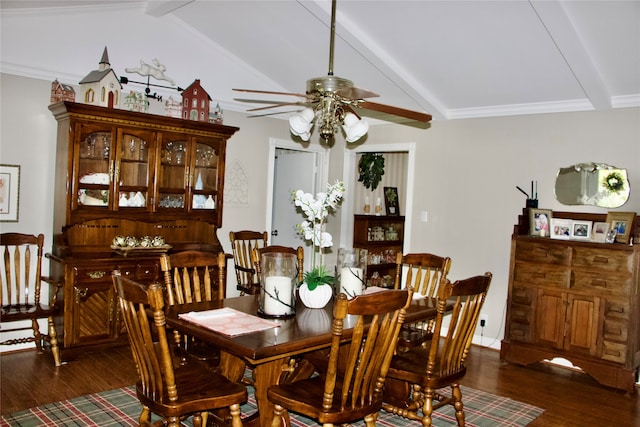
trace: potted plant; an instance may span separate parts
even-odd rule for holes
[[[315,199],[312,194],[306,193],[301,190],[294,192],[293,197],[295,206],[301,210],[306,220],[296,226],[297,230],[304,240],[310,241],[312,246],[312,256],[311,269],[304,274],[304,281],[299,286],[299,296],[303,303],[309,308],[322,308],[330,300],[333,292],[334,277],[329,274],[323,262],[323,249],[333,245],[331,233],[326,232],[326,220],[330,211],[335,211],[342,200],[345,191],[344,182],[338,181],[332,185],[328,185],[327,192],[317,192]]]

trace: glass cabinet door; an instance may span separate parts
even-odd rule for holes
[[[74,177],[77,181],[74,186],[75,192],[72,205],[74,209],[86,208],[91,209],[107,209],[110,204],[110,185],[112,181],[111,150],[114,135],[112,129],[108,128],[102,129],[96,126],[84,125],[78,125],[76,129],[79,136],[79,143],[75,145],[74,158],[77,165],[76,173]]]
[[[125,129],[118,129],[118,145],[116,163],[116,174],[118,205],[119,210],[147,208],[150,206],[149,199],[151,195],[151,170],[153,147],[155,143],[155,134],[151,132],[137,132]]]
[[[176,209],[185,210],[185,205],[186,193],[188,185],[188,150],[189,142],[187,137],[182,135],[173,136],[171,135],[163,135],[160,151],[160,166],[157,174],[158,180],[158,208],[162,210],[167,209]]]
[[[193,196],[192,205],[192,209],[216,209],[218,174],[218,159],[217,144],[208,144],[203,141],[198,140],[195,144],[195,155],[192,179],[192,192]]]

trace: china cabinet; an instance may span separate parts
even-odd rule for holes
[[[354,215],[354,233],[353,244],[354,248],[368,249],[367,286],[374,286],[393,287],[396,273],[396,253],[403,253],[404,225],[404,216]]]
[[[512,238],[510,272],[505,336],[501,346],[501,358],[506,361],[527,365],[545,359],[564,358],[590,375],[602,384],[634,393],[640,361],[640,315],[639,311],[640,245],[612,244],[533,237],[528,236],[528,217],[526,209],[516,226]],[[604,222],[607,215],[564,212],[553,212],[553,217]]]
[[[51,276],[64,280],[64,315],[58,321],[63,337],[64,349],[119,342],[123,330],[118,314],[110,273],[115,269],[142,282],[157,280],[159,273],[159,253],[169,250],[196,249],[217,252],[223,250],[215,233],[222,223],[225,153],[227,141],[239,128],[68,102],[59,102],[49,107],[58,123],[54,193],[54,241],[50,259]],[[112,245],[115,235],[138,238],[161,236],[165,244],[160,247],[135,248],[129,251],[114,251]]]

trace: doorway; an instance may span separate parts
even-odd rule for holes
[[[292,141],[270,138],[269,160],[266,228],[270,234],[269,238],[270,244],[293,247],[302,246],[305,250],[305,269],[310,268],[311,248],[296,232],[295,225],[300,223],[305,219],[297,211],[292,201],[291,191],[301,190],[314,194],[321,188],[328,174],[328,158],[325,147],[311,146],[304,148]]]

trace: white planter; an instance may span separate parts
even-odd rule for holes
[[[333,288],[328,285],[322,285],[317,287],[313,290],[310,290],[305,282],[299,288],[299,296],[304,305],[308,308],[324,308],[331,299],[333,295]]]

